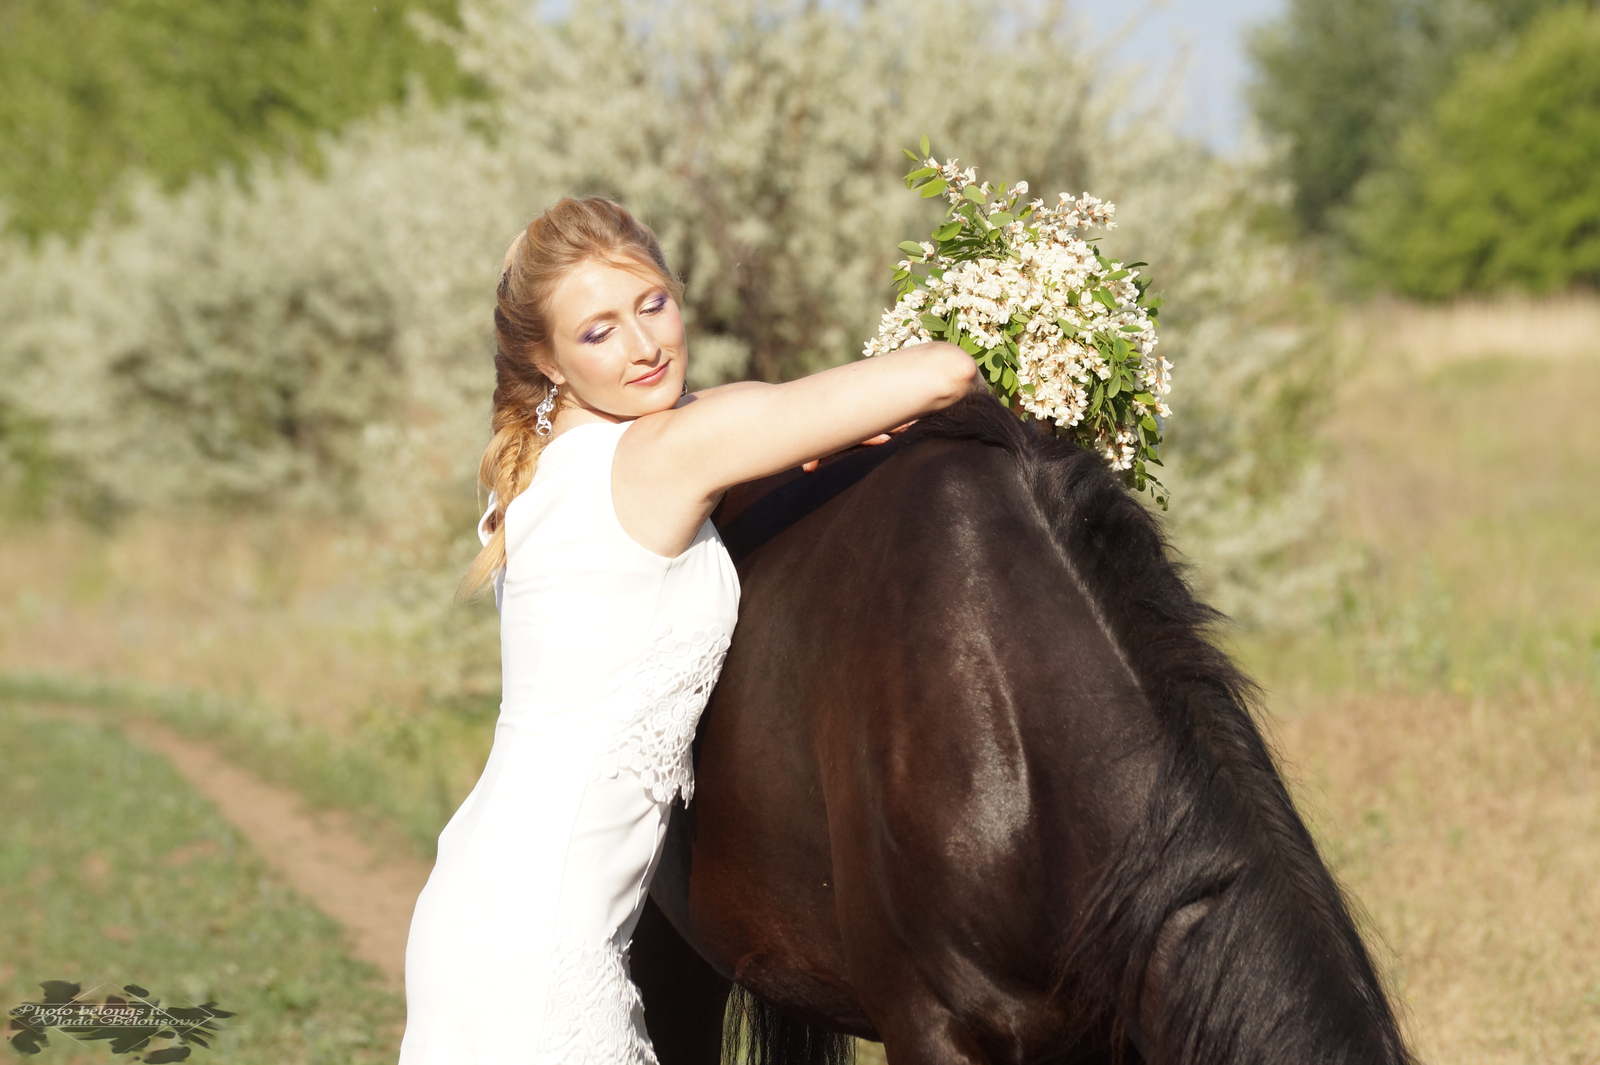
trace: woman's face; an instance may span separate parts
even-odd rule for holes
[[[594,412],[630,419],[673,407],[681,394],[686,370],[686,340],[680,311],[665,285],[646,266],[621,266],[593,260],[573,268],[556,286],[551,298],[551,345],[554,365],[542,367],[569,400]]]

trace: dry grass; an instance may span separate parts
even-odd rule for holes
[[[1350,331],[1370,338],[1365,364],[1347,383],[1328,426],[1334,479],[1340,490],[1337,538],[1356,560],[1339,614],[1323,632],[1243,640],[1247,656],[1275,691],[1276,732],[1302,799],[1336,870],[1368,914],[1419,1052],[1426,1063],[1547,1065],[1600,1063],[1600,420],[1600,300],[1576,297],[1542,303],[1510,300],[1442,308],[1379,306]]]
[[[384,602],[366,585],[353,540],[336,530],[305,521],[146,516],[103,534],[69,522],[6,529],[0,566],[0,670],[16,674],[59,674],[210,693],[344,733],[356,712],[375,705],[413,706],[420,697],[414,673],[397,660],[400,649],[384,638]]]
[[[1562,360],[1600,357],[1600,296],[1588,292],[1548,298],[1509,296],[1492,299],[1471,299],[1443,305],[1423,305],[1391,300],[1378,300],[1347,321],[1347,337],[1354,343],[1377,346],[1402,353],[1419,369],[1430,370],[1442,365],[1492,357],[1510,357],[1522,360],[1547,358]]]
[[[1400,696],[1349,695],[1330,698],[1286,715],[1279,729],[1280,749],[1302,778],[1299,793],[1338,875],[1367,911],[1385,967],[1407,1015],[1407,1024],[1423,1062],[1462,1065],[1592,1065],[1600,1060],[1600,719],[1592,693],[1567,691],[1468,698],[1441,693]]]

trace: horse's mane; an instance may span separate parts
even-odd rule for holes
[[[1096,605],[1161,723],[1164,762],[1142,822],[1105,875],[1064,946],[1058,992],[1078,1006],[1090,1029],[1125,1033],[1137,1018],[1146,974],[1166,921],[1182,908],[1207,900],[1165,979],[1161,1061],[1191,1065],[1255,1062],[1336,1063],[1410,1063],[1395,1017],[1339,887],[1328,873],[1278,774],[1270,748],[1252,716],[1260,691],[1210,639],[1222,615],[1194,597],[1157,520],[1097,456],[1065,440],[1026,427],[994,400],[971,398],[921,421],[906,433],[908,447],[917,438],[967,438],[1004,449],[1015,458],[1078,584]]]

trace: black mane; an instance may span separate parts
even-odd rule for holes
[[[1016,459],[1077,581],[1098,608],[1163,725],[1164,764],[1144,819],[1079,921],[1061,959],[1059,993],[1081,1007],[1090,1029],[1124,1034],[1136,1023],[1145,976],[1164,924],[1178,911],[1197,902],[1208,908],[1182,939],[1183,949],[1167,980],[1168,1021],[1160,1034],[1161,1060],[1196,1065],[1255,1062],[1408,1064],[1413,1061],[1345,899],[1320,857],[1279,776],[1268,744],[1251,716],[1259,690],[1208,637],[1222,616],[1193,596],[1157,521],[1097,456],[1064,440],[1027,428],[994,400],[975,397],[921,421],[905,434],[905,446],[925,438],[965,438],[1002,448]]]

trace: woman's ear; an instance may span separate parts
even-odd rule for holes
[[[554,359],[547,356],[534,356],[531,360],[538,371],[558,387],[565,386],[568,381],[560,371]]]

